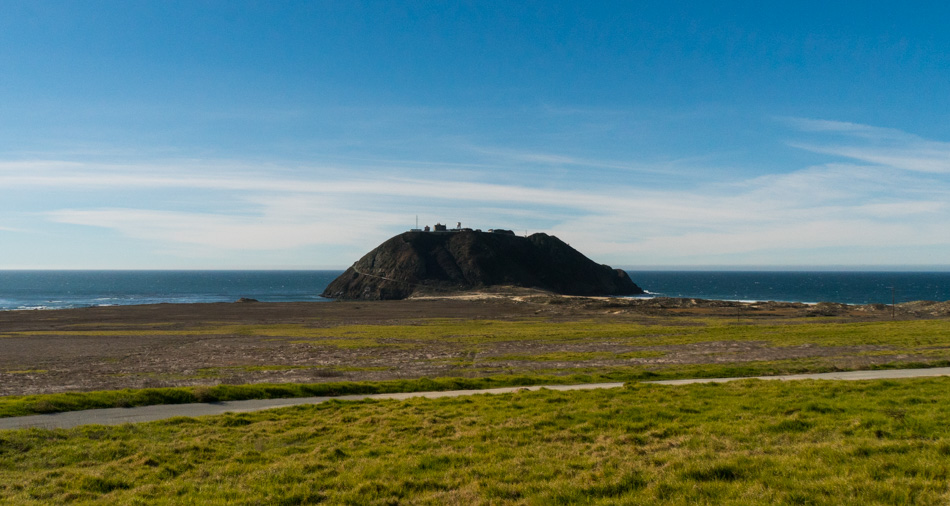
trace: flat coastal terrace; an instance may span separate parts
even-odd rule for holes
[[[847,306],[838,304],[746,303],[684,299],[641,299],[565,297],[523,290],[398,301],[312,303],[247,303],[123,306],[47,311],[0,311],[0,395],[9,396],[106,390],[274,383],[318,383],[452,377],[601,375],[594,380],[655,379],[818,372],[904,366],[939,366],[950,360],[946,303],[909,303],[896,306]]]

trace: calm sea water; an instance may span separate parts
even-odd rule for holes
[[[0,310],[23,309],[46,309],[133,304],[231,302],[243,297],[272,302],[297,301],[327,301],[318,295],[341,271],[0,271]],[[853,304],[890,303],[893,295],[897,302],[916,300],[950,300],[950,272],[781,272],[645,271],[627,270],[631,277],[652,296],[684,297],[729,300],[765,300],[807,302],[829,301]]]
[[[838,272],[824,271],[816,272],[782,271],[746,272],[728,271],[639,271],[627,270],[628,274],[639,285],[653,296],[682,297],[728,300],[804,302],[836,302],[850,304],[891,303],[894,299],[897,303],[918,300],[950,301],[950,272]]]
[[[327,301],[318,295],[341,271],[0,271],[0,310],[19,309],[51,309],[111,305],[176,303],[232,302],[244,297],[270,302],[307,301]]]

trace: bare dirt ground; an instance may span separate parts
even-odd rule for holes
[[[267,325],[295,324],[316,327],[362,324],[410,325],[434,318],[512,320],[539,318],[552,322],[589,321],[687,324],[694,318],[723,318],[747,325],[779,319],[789,323],[814,321],[815,315],[835,321],[873,321],[895,319],[943,318],[950,315],[950,303],[910,303],[897,306],[848,306],[835,304],[743,303],[686,299],[613,299],[561,297],[527,291],[396,301],[300,303],[253,303],[120,306],[47,311],[0,311],[0,395],[9,395],[194,385],[381,380],[405,378],[489,375],[507,373],[551,373],[634,366],[659,367],[678,364],[739,363],[749,361],[835,357],[842,367],[858,367],[895,360],[882,347],[772,346],[766,342],[709,342],[671,346],[635,346],[602,340],[583,341],[497,340],[480,345],[477,350],[462,344],[429,340],[410,346],[351,347],[302,341],[298,338],[241,333],[209,334],[188,331],[202,326]],[[569,357],[564,360],[493,359],[493,357],[559,354]],[[570,360],[570,354],[588,354],[581,360]],[[619,359],[616,354],[633,354]]]

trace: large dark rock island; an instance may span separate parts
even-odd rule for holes
[[[465,229],[445,232],[411,231],[400,234],[388,240],[364,256],[327,286],[322,296],[330,298],[376,300],[406,298],[413,295],[426,295],[468,291],[498,286],[510,286],[539,289],[566,295],[633,295],[644,293],[624,271],[596,263],[556,237],[541,233],[522,238],[507,231],[483,232]]]

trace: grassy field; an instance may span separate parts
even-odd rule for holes
[[[546,391],[435,400],[337,402],[263,412],[112,427],[90,426],[67,430],[0,431],[0,503],[25,504],[104,502],[119,504],[393,504],[397,503],[532,504],[586,503],[753,504],[948,504],[950,493],[950,378],[890,381],[846,382],[769,382],[750,380],[732,383],[682,386],[638,385],[607,391],[567,392]]]
[[[0,333],[0,339],[21,336],[63,336],[69,338],[144,339],[168,336],[195,336],[226,341],[228,335],[248,336],[282,349],[298,346],[320,350],[346,349],[359,351],[351,366],[334,366],[354,371],[385,371],[376,357],[394,354],[406,369],[434,361],[446,364],[446,378],[418,378],[383,381],[337,381],[316,383],[254,384],[132,389],[23,396],[0,396],[0,417],[96,408],[247,399],[479,388],[522,385],[710,377],[770,375],[854,369],[936,366],[950,365],[950,320],[846,322],[809,318],[777,319],[738,324],[732,319],[695,317],[674,319],[659,317],[634,322],[609,320],[551,321],[542,317],[509,321],[446,318],[405,321],[396,324],[350,325],[323,322],[259,325],[229,325],[210,323],[175,329],[156,324],[152,329],[92,329],[82,326],[61,330]],[[302,370],[317,366],[276,363],[252,364],[193,368],[188,374],[167,372],[146,373],[181,380],[218,381],[240,371],[245,374]],[[730,352],[731,343],[758,343],[759,360],[745,348]],[[10,375],[43,375],[47,370],[18,368],[0,372]],[[427,350],[438,348],[440,358],[431,358]],[[684,359],[676,355],[689,346],[691,351]]]
[[[949,504],[950,495],[950,378],[855,382],[741,382],[677,387],[643,384],[639,380],[761,375],[950,364],[950,319],[891,321],[812,317],[759,316],[743,320],[727,316],[634,313],[536,316],[520,313],[503,319],[400,316],[393,304],[393,319],[379,317],[379,306],[365,322],[297,316],[290,322],[261,321],[236,313],[239,323],[195,318],[174,323],[142,319],[130,324],[117,309],[115,321],[78,324],[21,322],[0,337],[27,346],[36,338],[53,350],[76,341],[93,359],[72,371],[68,352],[60,362],[11,362],[0,374],[9,381],[38,381],[70,370],[66,383],[85,374],[112,375],[115,384],[144,376],[185,386],[0,397],[0,417],[104,407],[227,400],[494,387],[513,385],[629,381],[625,389],[577,392],[546,391],[434,400],[338,402],[253,413],[110,427],[88,426],[73,429],[0,431],[0,504],[112,503],[117,504],[560,504],[574,503],[613,504]],[[356,376],[389,371],[410,372],[409,377],[364,381],[257,383],[273,374],[304,374],[318,370],[356,371]],[[148,369],[137,348],[151,346],[160,360]],[[355,304],[317,309],[355,315],[361,311]],[[96,354],[96,350],[129,343],[125,352]],[[232,378],[251,378],[255,384],[225,384]],[[419,377],[435,369],[447,377]],[[191,306],[157,311],[193,311]]]
[[[777,346],[812,344],[825,346],[848,345],[886,345],[910,349],[922,346],[947,344],[950,340],[950,319],[857,322],[843,322],[831,319],[812,318],[805,320],[801,318],[749,321],[737,324],[734,320],[722,318],[641,318],[639,322],[600,320],[554,321],[542,318],[501,321],[486,319],[424,319],[391,324],[352,325],[321,322],[272,325],[223,325],[210,323],[175,329],[121,330],[83,329],[0,332],[0,339],[19,336],[109,337],[214,336],[242,335],[301,343],[327,344],[343,348],[392,347],[403,349],[421,347],[434,342],[476,346],[499,341],[590,342],[606,341],[637,346],[661,346],[690,344],[714,341],[767,341]]]

